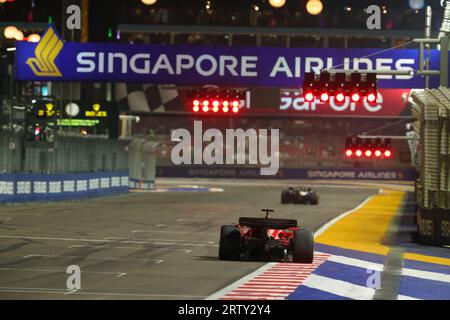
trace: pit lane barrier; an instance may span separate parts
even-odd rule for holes
[[[113,172],[76,173],[56,174],[42,174],[10,173],[0,174],[0,203],[39,202],[47,202],[69,200],[75,200],[102,197],[103,196],[124,194],[129,192],[130,183],[127,171],[115,171]]]

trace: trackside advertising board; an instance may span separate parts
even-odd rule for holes
[[[280,48],[258,47],[233,47],[186,45],[151,45],[116,43],[85,43],[63,42],[54,27],[50,26],[44,34],[39,43],[18,42],[16,53],[16,79],[27,81],[133,82],[184,85],[202,85],[211,84],[223,86],[300,88],[302,84],[305,72],[318,71],[330,67],[388,70],[408,70],[418,68],[418,50],[401,49],[382,52],[375,54],[379,49]],[[379,88],[424,88],[424,79],[420,77],[401,76],[379,76]],[[431,53],[431,69],[437,69],[439,62],[439,52],[434,49]],[[433,85],[437,86],[437,79],[433,79]]]
[[[386,168],[382,169],[366,168],[281,168],[276,176],[261,176],[258,168],[252,167],[234,166],[218,167],[212,168],[208,166],[198,166],[157,166],[157,177],[210,178],[227,178],[250,179],[270,178],[273,179],[293,179],[316,180],[361,180],[384,181],[414,181],[415,177],[415,173],[413,169],[407,168]]]
[[[112,171],[108,172],[80,173],[44,174],[12,173],[0,174],[0,204],[12,202],[60,201],[92,198],[111,195],[128,193],[130,183],[127,171]]]
[[[260,113],[267,113],[305,115],[313,116],[318,115],[351,116],[407,116],[411,115],[411,105],[408,100],[410,96],[411,90],[399,89],[380,89],[378,93],[376,101],[371,103],[365,98],[358,102],[353,102],[347,97],[343,102],[339,102],[332,96],[328,102],[323,102],[319,100],[311,102],[305,101],[302,94],[298,91],[281,91],[281,102],[278,110],[260,108],[257,106],[251,106],[252,111]]]

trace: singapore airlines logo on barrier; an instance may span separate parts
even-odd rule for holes
[[[64,45],[63,41],[60,38],[53,26],[50,26],[47,30],[35,49],[35,57],[27,59],[26,63],[31,69],[36,76],[47,77],[62,77],[62,75],[55,63],[55,60],[61,51]]]

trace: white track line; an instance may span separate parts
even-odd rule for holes
[[[382,272],[384,269],[384,265],[363,260],[334,255],[333,255],[327,260],[334,262],[351,266],[365,269],[378,271]],[[435,281],[450,283],[450,275],[436,272],[424,271],[416,269],[406,268],[402,268],[402,276],[406,276]]]
[[[181,234],[191,234],[194,232],[188,231],[176,231],[158,230],[134,230],[130,233],[134,234],[139,233],[164,233]]]
[[[187,240],[176,240],[168,239],[170,240],[162,239],[143,239],[143,241],[131,240],[121,240],[99,239],[91,239],[69,238],[46,237],[32,236],[19,236],[0,236],[0,238],[13,239],[25,239],[42,240],[59,241],[82,242],[89,242],[112,243],[135,244],[147,244],[164,245],[183,246],[206,247],[219,247],[215,244],[215,241],[191,241],[194,242],[206,242],[205,244],[199,243],[183,243],[183,241],[189,241]],[[170,242],[158,242],[158,240],[163,241],[172,241]]]
[[[186,295],[177,295],[157,294],[135,293],[125,293],[103,292],[93,292],[77,291],[73,292],[66,289],[61,289],[39,288],[31,288],[9,287],[0,287],[0,292],[19,293],[44,293],[66,295],[64,294],[70,293],[74,295],[88,295],[111,296],[118,296],[141,297],[151,297],[174,298],[199,299],[204,298],[204,296]]]
[[[372,300],[376,291],[375,289],[353,284],[345,281],[339,280],[334,279],[313,274],[303,283],[303,287],[304,286],[322,291],[327,292],[340,296],[345,297],[356,300]],[[400,295],[396,298],[399,300],[420,300],[415,298],[402,295]]]
[[[173,234],[184,234],[191,235],[195,234],[195,232],[189,231],[177,231],[165,230],[156,229],[152,230],[134,230],[131,232],[132,234],[145,233],[152,233]],[[202,232],[202,235],[209,235],[217,237],[217,233],[209,232]]]
[[[67,247],[68,249],[75,248],[86,248],[86,247],[90,248],[94,248],[115,249],[127,249],[140,250],[147,249],[151,251],[161,250],[162,251],[174,251],[183,252],[187,254],[192,252],[192,250],[184,249],[161,248],[155,248],[135,247],[129,247],[117,246],[97,245],[71,245]]]
[[[334,294],[340,296],[350,298],[356,300],[372,300],[374,295],[376,291],[375,289],[357,285],[344,281],[321,276],[319,275],[312,274],[309,278],[304,281],[303,286]]]
[[[79,290],[74,289],[76,290],[74,290],[64,293],[64,295],[68,295],[76,292]]]
[[[384,270],[384,266],[383,264],[375,263],[363,260],[352,258],[341,256],[336,255],[332,255],[328,260],[329,261],[350,266],[357,267],[370,270],[378,271],[382,272]]]
[[[418,299],[413,297],[401,295],[398,295],[397,298],[397,300],[420,300],[422,299]]]
[[[75,258],[90,259],[107,260],[111,260],[132,261],[142,261],[146,262],[151,261],[157,264],[164,262],[164,260],[142,258],[144,259],[138,258],[139,259],[127,258],[105,257],[86,256],[82,256],[60,255],[48,255],[36,254],[33,254],[29,255],[23,256],[23,259],[27,259],[36,257],[51,258]]]
[[[30,272],[51,273],[66,273],[66,270],[62,270],[42,269],[31,269],[11,268],[0,268],[0,271],[7,271]],[[103,272],[87,271],[81,270],[82,275],[83,274],[109,274],[114,275],[117,277],[121,277],[127,274],[128,273],[114,272]]]
[[[413,277],[423,279],[442,282],[449,283],[450,283],[450,276],[449,274],[445,274],[433,272],[419,270],[413,269],[408,269],[406,268],[402,270],[402,275],[405,276]]]

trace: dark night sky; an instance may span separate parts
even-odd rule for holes
[[[188,10],[192,10],[195,15],[203,10],[207,0],[158,0],[154,6],[144,6],[140,0],[90,0],[90,32],[92,40],[101,40],[105,37],[108,27],[114,27],[119,23],[134,22],[134,17],[130,14],[140,7],[145,14],[151,9],[168,8],[171,15],[170,24],[183,24],[183,16]],[[408,0],[322,0],[325,8],[321,19],[330,20],[338,12],[342,14],[344,6],[352,6],[352,14],[360,12],[370,4],[387,5],[388,9],[401,17],[403,12],[409,9]],[[272,9],[266,0],[211,0],[213,9],[234,12],[238,12],[244,16],[248,16],[251,6],[256,4],[260,6],[261,10],[273,10],[278,14],[296,11],[304,11],[306,0],[287,0],[286,5],[281,9]],[[52,16],[57,27],[61,27],[61,19],[63,0],[34,0],[33,21],[40,22],[48,22],[48,16]],[[0,21],[29,21],[32,0],[17,0],[14,2],[0,5]],[[443,10],[439,4],[439,0],[429,0],[424,2],[433,6],[435,28],[440,22]],[[423,10],[413,18],[415,29],[423,27]],[[69,4],[73,1],[65,0]],[[349,19],[339,18],[345,21]]]

